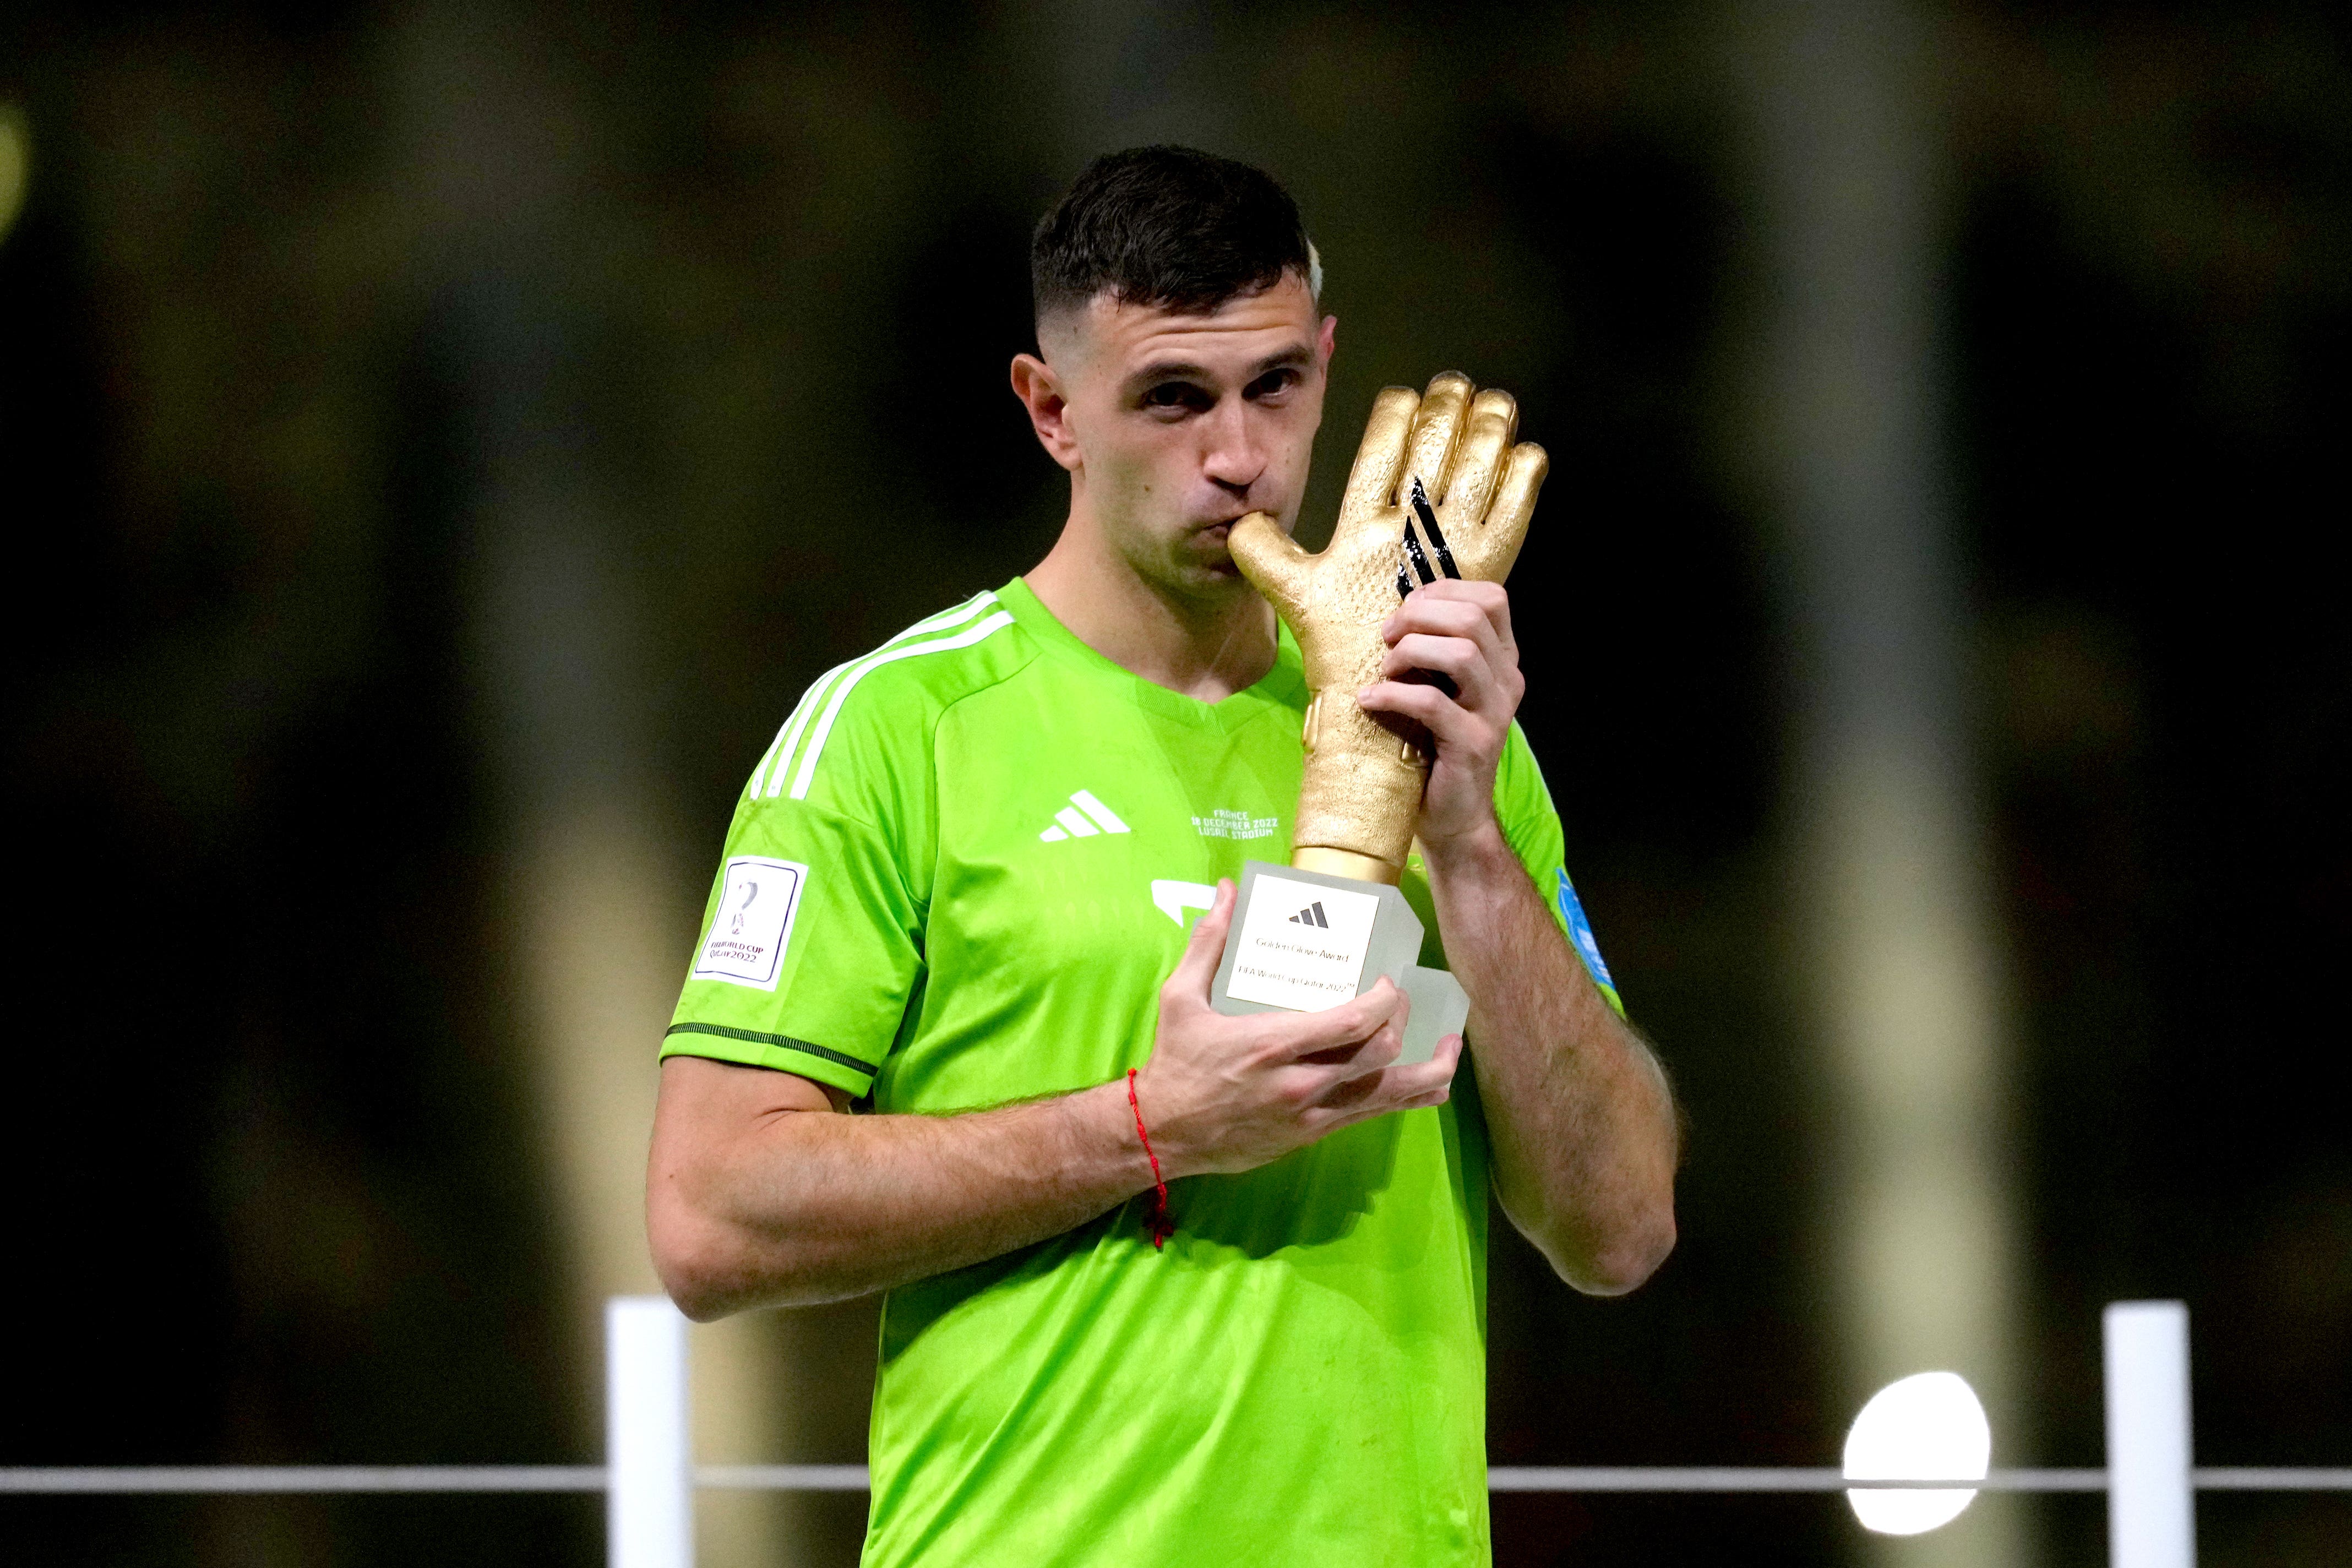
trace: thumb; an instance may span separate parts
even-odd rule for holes
[[[1239,570],[1296,629],[1307,606],[1309,584],[1315,557],[1282,530],[1272,515],[1262,511],[1248,514],[1231,526],[1227,542],[1228,550]]]
[[[1194,923],[1185,952],[1171,979],[1171,988],[1205,1001],[1218,966],[1222,959],[1236,899],[1235,884],[1229,879],[1220,880],[1212,908]]]

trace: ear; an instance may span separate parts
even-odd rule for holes
[[[1053,369],[1045,361],[1031,353],[1014,355],[1011,366],[1011,384],[1015,395],[1023,403],[1039,441],[1051,458],[1066,470],[1076,471],[1081,462],[1079,448],[1067,423],[1067,401]]]
[[[1336,314],[1324,317],[1318,329],[1317,340],[1318,353],[1322,363],[1327,369],[1335,352],[1337,318]]]

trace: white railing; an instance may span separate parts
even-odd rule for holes
[[[0,1468],[0,1494],[605,1493],[609,1568],[692,1568],[692,1495],[698,1489],[865,1491],[870,1481],[866,1466],[694,1465],[690,1457],[687,1321],[664,1297],[614,1298],[606,1311],[606,1466],[166,1467]],[[2195,1491],[2352,1491],[2352,1468],[2193,1468],[2191,1456],[2187,1309],[2179,1302],[2124,1302],[2108,1307],[2104,1321],[2107,1468],[1995,1469],[1978,1479],[1855,1479],[1832,1468],[1503,1467],[1488,1472],[1495,1492],[1822,1493],[1873,1489],[2108,1493],[2110,1568],[2193,1568]]]

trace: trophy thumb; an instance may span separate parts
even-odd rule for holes
[[[1314,556],[1284,531],[1271,513],[1260,511],[1245,515],[1232,525],[1227,541],[1230,553],[1242,573],[1296,629],[1308,602]]]

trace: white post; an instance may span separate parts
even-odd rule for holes
[[[2105,1410],[2111,1568],[2194,1568],[2195,1559],[2188,1316],[2184,1302],[2137,1301],[2109,1304],[2104,1314]]]
[[[688,1411],[687,1321],[665,1296],[612,1297],[606,1301],[606,1426],[608,1568],[693,1568],[693,1496]]]

